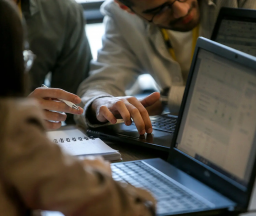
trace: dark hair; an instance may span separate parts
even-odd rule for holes
[[[21,20],[18,13],[17,9],[14,4],[14,3],[8,0],[0,0],[0,74],[1,78],[0,91],[0,97],[19,97],[25,95],[25,82],[23,52],[23,30]]]
[[[117,0],[120,2],[129,7],[133,6],[133,4],[132,0]]]

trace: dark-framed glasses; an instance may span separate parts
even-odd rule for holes
[[[30,50],[24,50],[23,52],[24,64],[25,72],[29,72],[29,71],[33,65],[34,61],[36,57],[36,55]]]
[[[172,8],[174,3],[177,1],[183,3],[187,1],[188,0],[175,0],[171,2],[167,2],[160,7],[154,12],[153,17],[149,20],[147,21],[153,23],[158,24],[164,21],[166,21],[173,12]]]

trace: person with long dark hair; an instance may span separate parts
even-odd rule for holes
[[[154,215],[154,198],[147,192],[125,184],[120,184],[112,179],[109,164],[101,159],[88,159],[80,161],[73,157],[65,154],[61,151],[60,147],[47,139],[45,129],[45,124],[43,120],[43,113],[39,105],[35,99],[25,98],[27,85],[26,87],[24,80],[26,79],[24,72],[28,70],[31,64],[29,56],[33,54],[28,51],[23,52],[23,32],[21,21],[14,4],[7,0],[0,0],[0,73],[1,77],[0,94],[0,122],[1,122],[0,133],[0,214],[6,216],[19,216],[29,215],[34,210],[46,210],[59,211],[68,216],[75,216],[86,215],[95,216],[106,215],[111,216],[124,215],[131,216]],[[25,65],[23,59],[23,53],[25,57]]]

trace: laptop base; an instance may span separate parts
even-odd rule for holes
[[[140,160],[136,161],[112,164],[113,178],[119,181],[127,182],[135,186],[144,188],[151,191],[158,201],[157,211],[159,215],[181,215],[191,213],[197,215],[215,215],[218,213],[227,211],[227,209],[234,206],[234,203],[220,194],[178,169],[166,162],[160,159],[150,159],[146,160]]]

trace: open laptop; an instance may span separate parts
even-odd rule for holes
[[[246,211],[249,203],[256,173],[256,58],[207,39],[199,38],[197,44],[181,108],[169,154],[168,163],[158,159],[153,159],[112,164],[113,176],[116,180],[124,181],[137,186],[146,188],[154,194],[158,201],[157,215],[186,215],[190,213],[219,214],[223,211]]]
[[[174,116],[167,114],[163,115],[151,117],[152,126],[154,131],[153,134],[143,136],[139,136],[135,124],[130,126],[126,126],[123,122],[113,125],[108,125],[97,128],[92,128],[87,131],[88,134],[95,137],[99,137],[105,140],[111,140],[118,141],[123,143],[141,145],[165,151],[169,151],[170,141],[173,137],[173,132],[174,132],[177,120],[177,116]],[[216,41],[231,47],[245,52],[256,56],[256,10],[241,9],[227,8],[221,8],[212,36],[212,40]]]
[[[225,45],[241,51],[247,53],[251,55],[256,56],[256,10],[244,9],[222,8],[219,13],[217,21],[215,25],[211,39],[215,41]]]
[[[256,58],[220,44],[203,38],[199,38],[196,47],[184,96],[173,139],[170,146],[168,162],[158,159],[151,159],[112,164],[113,178],[119,181],[127,182],[135,186],[145,188],[151,191],[157,200],[157,215],[215,215],[219,214],[226,215],[230,212],[244,212],[248,210],[256,173]]]

